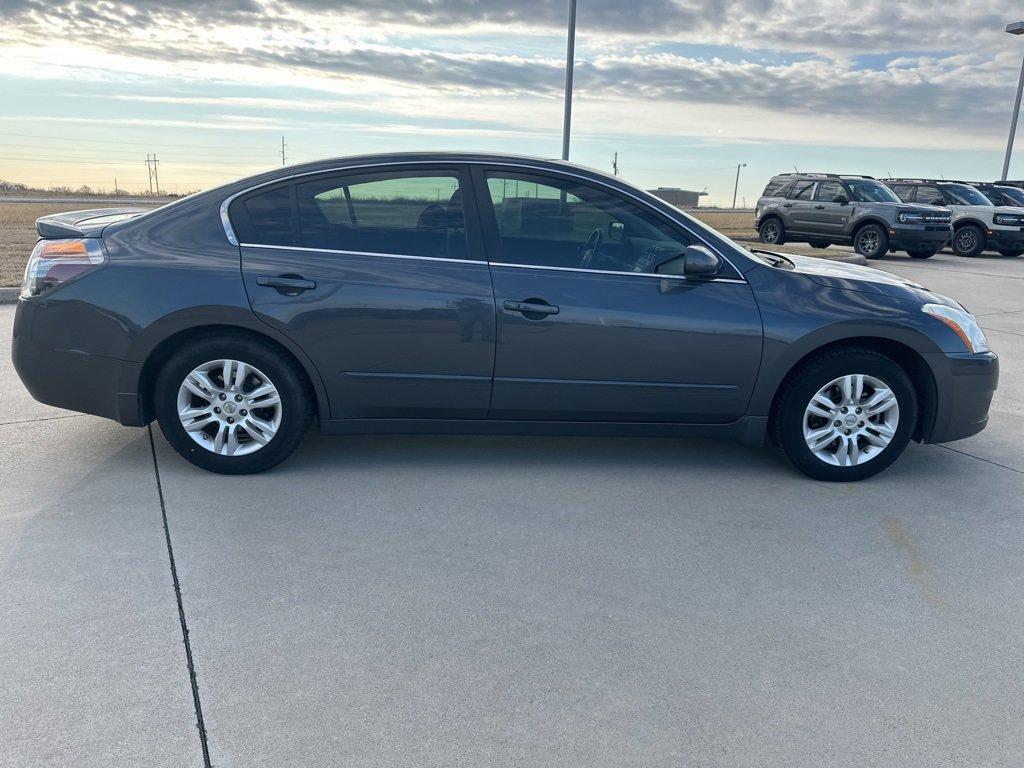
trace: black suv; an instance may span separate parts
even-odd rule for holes
[[[952,236],[951,211],[931,205],[906,205],[886,186],[870,176],[811,173],[787,173],[773,176],[756,205],[756,224],[761,242],[773,245],[791,241],[807,242],[818,249],[834,244],[853,245],[858,253],[868,258],[880,258],[890,251],[904,250],[914,258],[929,258],[948,244]]]

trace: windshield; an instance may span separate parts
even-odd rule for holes
[[[900,202],[899,198],[889,188],[877,181],[860,179],[844,179],[851,192],[854,202]]]
[[[999,193],[1013,201],[1015,205],[1024,206],[1024,190],[1013,187],[1008,187],[1000,186],[996,188]]]
[[[991,206],[994,204],[975,188],[960,184],[947,184],[942,187],[953,200],[954,204],[963,205],[970,205]]]

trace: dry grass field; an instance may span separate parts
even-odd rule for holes
[[[19,285],[27,258],[36,240],[35,221],[38,217],[55,213],[103,206],[87,201],[73,203],[26,203],[0,202],[0,287]],[[741,243],[756,243],[756,234],[753,228],[753,214],[749,211],[733,211],[709,210],[695,212],[698,218],[717,230]],[[821,256],[838,255],[844,251],[837,248],[821,251],[802,244],[795,244],[775,248],[780,251]]]

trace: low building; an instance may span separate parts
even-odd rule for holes
[[[646,191],[679,208],[697,208],[699,204],[699,198],[707,194],[706,190],[701,192],[686,190],[676,187],[657,187],[659,188]]]

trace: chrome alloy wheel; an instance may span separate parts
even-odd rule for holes
[[[773,221],[764,225],[762,229],[762,241],[768,244],[773,244],[778,240],[779,234],[779,229],[778,224]]]
[[[812,397],[805,410],[803,432],[807,446],[815,456],[825,463],[842,467],[861,465],[881,454],[895,436],[899,421],[899,406],[896,396],[886,384],[877,378],[862,374],[850,374],[833,380],[823,387]]]
[[[238,360],[223,359],[210,361],[199,366],[186,376],[179,389],[177,400],[177,412],[182,426],[193,441],[215,454],[227,456],[239,456],[254,453],[271,441],[280,427],[282,415],[282,405],[279,392],[269,378],[257,368]]]

